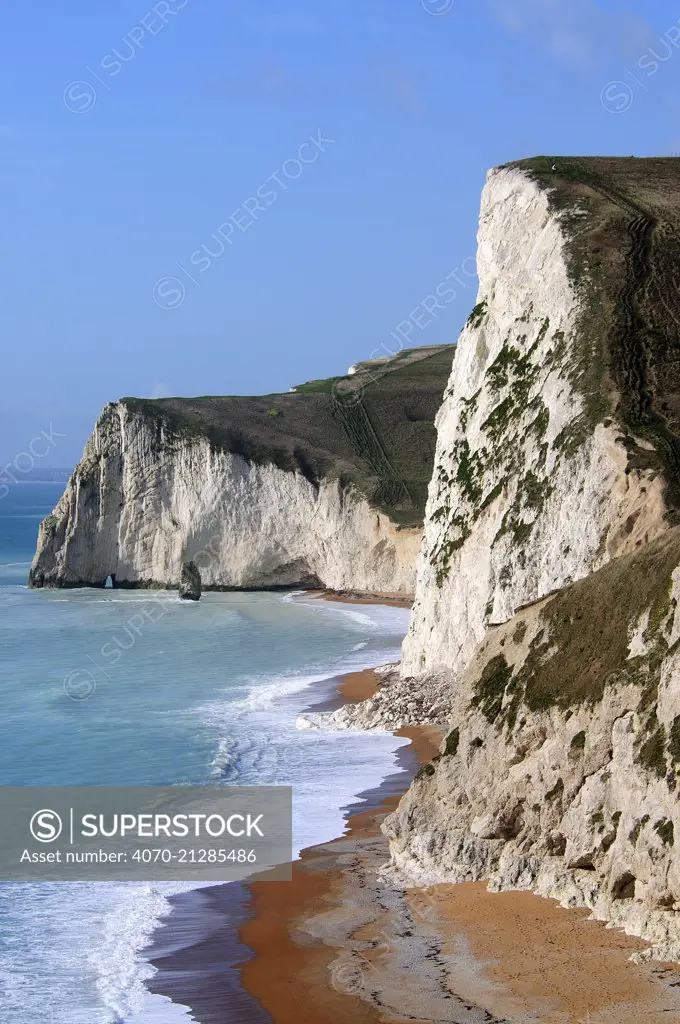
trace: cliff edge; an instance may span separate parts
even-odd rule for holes
[[[294,586],[411,594],[414,589],[416,556],[420,542],[426,494],[434,455],[434,419],[451,367],[453,345],[403,351],[380,364],[359,364],[353,375],[302,384],[291,393],[252,397],[144,400],[127,398],[105,407],[58,505],[42,524],[29,582],[34,587],[104,586],[109,576],[118,587],[165,587],[178,585],[183,562],[195,561],[205,589],[260,588]]]
[[[414,676],[439,670],[458,671],[465,667],[489,626],[509,619],[518,608],[568,584],[661,535],[677,517],[680,456],[679,300],[676,277],[680,259],[680,160],[583,159],[554,161],[542,158],[492,170],[483,193],[478,246],[479,297],[460,339],[449,386],[437,418],[437,451],[427,510],[414,613],[404,651],[404,674]]]

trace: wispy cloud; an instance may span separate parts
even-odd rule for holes
[[[654,38],[654,32],[648,23],[632,12],[622,11],[612,12],[604,9],[594,0],[489,0],[493,11],[509,33],[527,37],[537,46],[566,64],[589,71],[613,59],[626,60],[640,53]]]

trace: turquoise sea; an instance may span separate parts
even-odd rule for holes
[[[251,784],[292,784],[294,795],[294,833],[296,850],[343,833],[344,810],[395,770],[402,740],[391,736],[297,730],[297,714],[334,692],[333,677],[348,671],[396,660],[409,615],[405,610],[378,606],[350,606],[282,593],[206,594],[199,604],[180,602],[174,594],[111,590],[29,591],[26,582],[40,520],[51,511],[63,488],[60,484],[23,484],[13,487],[0,504],[0,785]],[[165,1024],[198,1019],[182,1004],[150,991],[159,989],[144,951],[170,930],[179,905],[202,900],[200,892],[168,899],[190,885],[91,883],[0,884],[0,1021],[22,1024]]]

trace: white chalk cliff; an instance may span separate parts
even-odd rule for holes
[[[400,671],[386,676],[379,694],[364,704],[332,713],[331,726],[388,728],[421,722],[444,723],[447,734],[439,756],[422,770],[385,826],[392,850],[388,875],[407,886],[487,878],[492,889],[526,888],[582,908],[652,943],[647,954],[680,961],[680,528],[678,478],[680,453],[675,352],[680,344],[680,301],[674,278],[679,256],[680,161],[599,159],[552,162],[540,159],[491,171],[484,189],[479,234],[479,296],[458,344],[449,385],[436,421],[438,438],[418,570],[415,604]]]
[[[34,586],[102,586],[110,575],[117,586],[177,586],[183,561],[194,560],[199,567],[204,588],[263,588],[277,586],[323,586],[331,589],[411,593],[414,585],[414,566],[421,535],[420,529],[399,529],[357,490],[329,477],[314,484],[301,473],[283,470],[271,463],[256,464],[237,454],[215,448],[204,435],[179,438],[124,401],[106,407],[88,441],[84,454],[53,514],[42,525],[31,577]]]
[[[651,949],[635,957],[680,960],[680,660],[680,531],[678,527],[639,554],[626,556],[560,593],[521,612],[505,625],[492,627],[454,687],[439,686],[449,697],[447,736],[440,756],[423,770],[384,827],[390,837],[392,877],[406,886],[488,879],[491,890],[526,889],[559,900],[564,907],[587,907],[596,919],[609,922],[649,941]]]
[[[663,480],[651,470],[629,470],[627,452],[619,425],[608,419],[589,425],[585,398],[577,387],[578,359],[589,358],[588,337],[577,340],[583,297],[573,281],[567,258],[568,240],[560,214],[551,209],[548,193],[520,169],[501,169],[491,172],[483,193],[478,244],[479,297],[477,306],[458,343],[449,387],[436,421],[438,435],[434,473],[430,488],[414,611],[403,654],[403,673],[414,676],[442,669],[458,671],[466,665],[489,624],[506,620],[519,608],[584,575],[663,531]]]
[[[593,159],[556,161],[541,158],[491,171],[484,189],[479,234],[479,297],[457,346],[450,378],[436,421],[437,440],[423,531],[388,510],[423,510],[432,395],[442,396],[438,377],[428,377],[428,402],[412,408],[429,366],[444,366],[451,353],[403,353],[404,363],[361,363],[356,401],[323,406],[324,381],[307,384],[317,420],[300,404],[294,431],[290,406],[262,407],[251,423],[254,449],[271,451],[267,414],[289,426],[293,462],[251,454],[248,437],[227,445],[196,424],[205,413],[194,408],[190,428],[172,429],[177,402],[159,418],[127,401],[106,408],[58,507],[43,525],[30,579],[34,586],[102,585],[109,574],[122,586],[176,585],[183,561],[196,561],[206,588],[297,585],[416,594],[400,671],[385,673],[380,693],[362,705],[305,717],[302,726],[392,728],[421,721],[446,725],[440,757],[424,768],[385,825],[391,844],[391,875],[403,885],[487,878],[493,888],[528,888],[580,907],[649,940],[656,956],[680,960],[680,377],[677,370],[680,341],[680,160]],[[399,394],[400,422],[382,377],[387,372]],[[390,427],[378,427],[377,401]],[[406,430],[417,431],[418,445],[406,441]]]

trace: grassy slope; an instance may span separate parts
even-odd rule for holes
[[[587,398],[588,412],[581,429],[589,432],[594,423],[613,413],[629,432],[628,445],[631,461],[660,468],[668,482],[667,501],[676,510],[680,509],[680,253],[680,158],[563,158],[541,157],[512,164],[528,172],[550,192],[551,205],[562,213],[570,235],[569,258],[571,274],[585,298],[573,370],[574,378]],[[648,442],[643,448],[634,439]]]
[[[322,477],[336,477],[344,483],[354,483],[371,501],[403,526],[421,526],[436,443],[434,421],[451,369],[454,346],[441,346],[403,352],[387,363],[351,376],[301,384],[296,392],[253,397],[213,397],[149,400],[129,398],[121,400],[130,408],[156,420],[168,434],[178,437],[207,436],[215,447],[238,453],[255,463],[272,463],[284,469],[299,471],[316,484]]]
[[[672,628],[677,604],[671,596],[673,571],[680,562],[680,528],[674,527],[665,535],[632,554],[611,561],[601,569],[535,605],[520,611],[512,620],[488,631],[491,648],[504,652],[489,658],[484,644],[472,676],[473,702],[496,727],[513,732],[525,711],[538,712],[559,708],[565,712],[578,705],[593,705],[601,700],[607,687],[618,684],[633,684],[637,691],[637,711],[642,717],[638,758],[651,770],[663,778],[669,766],[680,764],[680,713],[668,734],[657,718],[658,689],[665,659],[678,654],[678,642],[673,640]],[[642,637],[646,650],[629,658],[630,639],[641,622],[643,626]],[[538,629],[526,651],[522,646],[528,623],[538,614]]]

